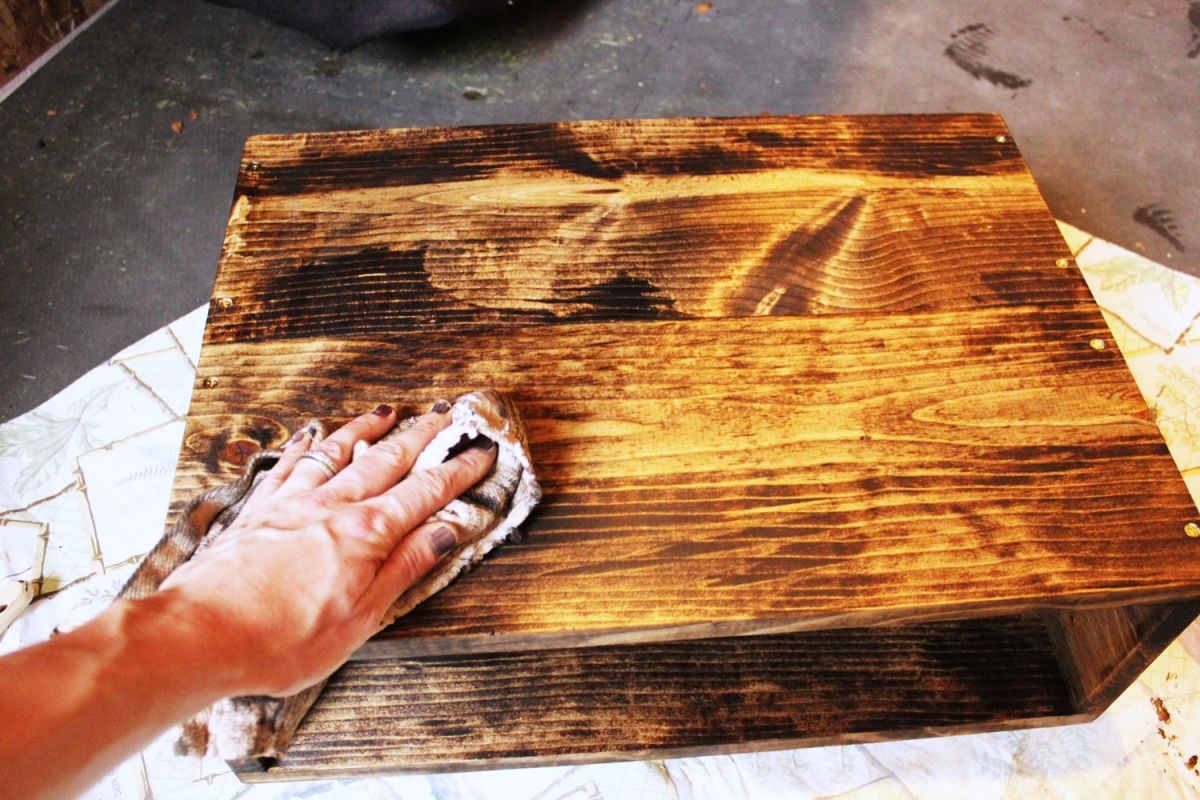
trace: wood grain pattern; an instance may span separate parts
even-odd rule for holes
[[[772,631],[1000,613],[1029,608],[1161,599],[1193,591],[1200,578],[1200,563],[1179,563],[1192,504],[1116,348],[1097,351],[1088,342],[1106,334],[1089,310],[1053,307],[950,313],[602,323],[514,331],[504,337],[452,334],[340,340],[287,340],[207,346],[197,380],[220,382],[195,394],[186,441],[190,454],[179,485],[199,490],[221,465],[195,457],[225,450],[230,411],[239,407],[259,412],[253,424],[277,437],[312,413],[339,421],[353,414],[364,398],[422,403],[487,384],[513,396],[523,413],[546,495],[522,544],[501,549],[485,568],[432,599],[368,651],[383,655],[530,648]]]
[[[321,701],[304,721],[286,757],[262,774],[246,763],[238,769],[243,780],[300,779],[378,772],[425,772],[775,749],[794,746],[1008,729],[1086,719],[1073,708],[1042,623],[1032,615],[1012,618],[675,643],[488,655],[351,662],[332,678]]]
[[[254,779],[501,766],[866,740],[1082,719],[1097,713],[1196,614],[1200,568],[1182,528],[1197,512],[1002,119],[983,115],[643,120],[253,137],[247,144],[218,272],[173,503],[234,476],[255,448],[276,444],[312,414],[334,425],[382,400],[415,411],[436,397],[489,386],[514,395],[526,419],[546,496],[522,543],[501,548],[487,563],[362,649],[318,704],[287,760]]]
[[[238,194],[274,196],[403,185],[423,185],[483,179],[514,172],[549,173],[565,172],[614,181],[631,175],[684,176],[763,172],[782,168],[894,176],[903,179],[916,177],[1001,175],[1027,172],[1013,143],[995,138],[1008,132],[997,114],[707,118],[581,121],[546,124],[360,131],[253,137],[248,141]]]
[[[599,320],[955,309],[1031,304],[1092,303],[1080,277],[1054,265],[1070,256],[1002,121],[995,114],[907,117],[758,118],[723,120],[661,120],[255,137],[249,141],[214,293],[235,303],[210,320],[206,341],[244,341],[280,337],[372,335],[484,325],[509,327]]]
[[[1151,605],[1132,605],[1096,609],[1055,611],[1045,613],[1047,627],[1071,689],[1074,702],[1080,709],[1103,709],[1115,700],[1200,613],[1200,601]]]

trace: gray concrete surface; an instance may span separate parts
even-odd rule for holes
[[[343,53],[246,13],[191,0],[122,0],[0,105],[0,420],[30,409],[115,351],[208,299],[243,140],[253,133],[611,117],[995,110],[1004,113],[1055,215],[1181,269],[1200,275],[1200,2],[1048,0],[1040,3],[898,0],[716,0],[705,14],[693,0],[515,0],[513,12],[479,26],[386,38]]]

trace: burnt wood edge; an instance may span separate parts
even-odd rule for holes
[[[472,655],[687,641],[713,638],[791,634],[850,628],[877,628],[1041,612],[1050,620],[1056,612],[1075,612],[1114,606],[1114,602],[1143,605],[1158,605],[1177,601],[1179,590],[1157,588],[1107,592],[1099,599],[1062,597],[1021,602],[984,602],[923,608],[892,609],[886,612],[867,610],[842,614],[822,614],[793,619],[731,620],[680,625],[587,631],[536,632],[494,635],[478,634],[440,636],[435,639],[413,636],[389,635],[387,629],[366,642],[349,657],[352,661],[377,659]],[[1158,648],[1145,663],[1149,663],[1193,619],[1200,615],[1200,599],[1192,601],[1197,609]]]
[[[778,739],[739,743],[725,746],[705,745],[686,747],[670,747],[600,753],[579,753],[487,759],[434,761],[401,767],[389,765],[385,768],[369,765],[340,768],[334,771],[293,767],[273,759],[256,759],[226,762],[243,783],[263,783],[368,776],[443,773],[565,766],[703,756],[741,754],[815,747],[840,746],[1022,730],[1029,728],[1055,726],[1091,722],[1095,715],[1074,714],[985,723],[971,723],[801,738]]]
[[[818,122],[823,121],[849,120],[858,123],[875,124],[892,132],[902,122],[911,124],[912,120],[971,123],[987,129],[988,133],[1010,135],[1010,130],[1000,112],[973,111],[967,112],[813,114],[775,114],[715,116],[692,115],[640,118],[545,119],[514,123],[498,123],[471,125],[415,126],[378,129],[370,128],[297,133],[293,132],[261,133],[251,135],[245,140],[244,153],[246,157],[254,158],[253,147],[262,144],[289,143],[302,136],[308,146],[342,142],[347,138],[368,135],[409,133],[442,137],[469,132],[492,132],[559,127],[578,129],[604,128],[612,125],[677,123],[686,124],[782,124],[798,120]]]
[[[1113,663],[1104,665],[1104,678],[1089,685],[1083,677],[1080,660],[1100,658],[1099,654],[1083,651],[1072,643],[1072,627],[1077,626],[1098,626],[1104,623],[1086,616],[1070,616],[1068,612],[1050,610],[1043,612],[1043,619],[1073,701],[1080,714],[1093,720],[1106,710],[1137,678],[1200,614],[1200,598],[1177,602],[1129,607],[1128,612],[1148,614],[1152,620],[1139,635],[1135,633],[1136,643]]]
[[[1003,119],[998,114],[949,114],[714,117],[673,117],[634,120],[620,119],[422,128],[403,128],[280,135],[259,135],[246,141],[236,187],[238,196],[277,196],[303,194],[328,188],[356,188],[424,184],[487,177],[501,170],[563,171],[601,180],[617,180],[629,174],[724,174],[756,172],[780,161],[785,152],[803,152],[815,148],[832,164],[846,163],[854,169],[893,174],[942,175],[1029,174]],[[610,133],[652,141],[679,136],[668,148],[613,142]],[[396,153],[407,153],[406,159],[397,162]],[[839,124],[847,130],[830,131]]]
[[[952,125],[964,126],[963,137],[972,126],[974,136],[993,138],[996,144],[1011,147],[1024,167],[1025,159],[1016,146],[1006,120],[997,112],[933,112],[902,114],[771,114],[719,116],[653,116],[649,118],[601,118],[582,120],[538,120],[519,122],[494,122],[482,125],[435,125],[380,128],[355,128],[345,131],[313,131],[301,133],[257,133],[245,139],[238,171],[238,196],[265,170],[293,165],[297,161],[293,155],[281,156],[270,151],[277,146],[294,145],[300,138],[312,153],[307,163],[319,164],[342,155],[337,148],[360,140],[367,151],[380,152],[379,139],[386,140],[394,150],[398,145],[448,144],[452,146],[468,146],[510,134],[595,134],[600,137],[613,127],[648,128],[658,133],[673,125],[695,127],[712,126],[714,130],[742,127],[773,128],[790,125],[818,125],[841,121],[859,126],[859,133],[897,135],[917,131],[916,140]]]

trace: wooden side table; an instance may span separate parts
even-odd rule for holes
[[[409,413],[440,397],[488,386],[513,395],[525,415],[546,499],[516,542],[364,647],[333,679],[280,762],[236,765],[245,780],[564,763],[946,734],[1088,720],[1098,714],[1200,610],[1200,543],[1184,534],[1197,511],[1006,127],[996,115],[639,120],[253,137],[247,144],[214,292],[175,492],[175,507],[196,491],[231,479],[254,448],[275,445],[311,415],[337,425],[374,401],[397,401]]]

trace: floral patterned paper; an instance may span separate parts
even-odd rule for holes
[[[1076,260],[1157,423],[1195,501],[1200,506],[1200,278],[1169,270],[1118,246],[1096,239],[1060,223],[1068,242],[1075,242]]]

